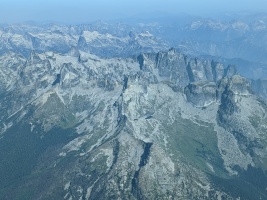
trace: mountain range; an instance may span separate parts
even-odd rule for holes
[[[60,25],[3,25],[0,31],[0,175],[0,199],[166,199],[246,199],[267,199],[267,122],[266,81],[262,79],[255,80],[243,76],[239,67],[227,64],[228,60],[245,58],[256,63],[264,63],[266,58],[258,54],[247,57],[239,52],[235,42],[232,47],[238,52],[230,58],[223,53],[202,55],[207,49],[185,44],[184,48],[179,48],[179,35],[176,44],[171,36],[174,32],[165,35],[163,30],[173,30],[174,26],[156,24],[150,22],[146,24],[108,24],[102,22],[89,25],[64,26]],[[201,22],[194,22],[190,25],[179,25],[179,31],[185,31],[186,35],[192,32],[193,38],[202,38],[198,35],[203,29],[211,34],[239,33],[245,38],[253,34],[265,33],[265,29],[254,29],[236,21],[227,25],[207,21]],[[258,51],[264,50],[264,45],[258,48],[257,44],[252,43]],[[219,55],[224,62],[216,60]],[[203,43],[207,42],[203,34]],[[175,48],[169,48],[172,43]],[[252,50],[248,48],[243,52]]]

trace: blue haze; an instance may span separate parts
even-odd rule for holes
[[[262,11],[267,12],[267,0],[208,0],[127,0],[48,0],[0,0],[0,23],[9,23],[31,21],[42,22],[46,22],[50,21],[66,23],[80,23],[89,22],[97,20],[102,20],[115,19],[128,18],[132,16],[136,16],[142,13],[159,13],[178,14],[182,12],[194,15],[206,16],[210,16],[225,12],[254,11]]]

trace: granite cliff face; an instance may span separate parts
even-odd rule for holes
[[[65,55],[49,52],[40,54],[32,52],[28,58],[12,53],[1,56],[0,75],[1,79],[0,102],[0,156],[1,160],[0,167],[0,199],[26,198],[31,199],[236,199],[267,199],[266,164],[267,147],[266,124],[266,101],[251,93],[251,82],[237,74],[233,66],[226,67],[217,62],[188,57],[173,50],[156,53],[145,53],[133,58],[118,58],[104,59],[75,49]]]

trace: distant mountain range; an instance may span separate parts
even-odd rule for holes
[[[54,24],[38,25],[28,24],[8,25],[3,25],[0,31],[0,54],[10,51],[20,53],[26,57],[33,50],[39,53],[50,51],[61,53],[67,53],[73,48],[87,52],[104,58],[111,57],[126,57],[130,55],[137,55],[143,52],[156,52],[174,47],[185,53],[199,57],[206,56],[211,56],[217,59],[223,59],[228,64],[235,64],[242,75],[253,79],[266,78],[267,74],[267,43],[267,14],[238,15],[230,19],[207,19],[188,16],[169,16],[156,19],[148,19],[141,23],[138,19],[128,22],[96,22],[91,24],[79,25],[58,25]]]

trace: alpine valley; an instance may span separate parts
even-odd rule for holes
[[[229,200],[240,199],[244,200],[267,199],[267,87],[266,80],[260,79],[266,71],[266,44],[250,42],[245,38],[261,35],[267,38],[267,15],[258,15],[253,17],[242,18],[230,23],[207,20],[196,21],[192,16],[185,24],[168,24],[164,22],[139,24],[109,23],[99,22],[94,24],[74,26],[54,25],[2,25],[0,31],[0,192],[0,199],[6,200],[15,199],[58,199],[79,200],[90,199],[94,200],[107,199],[174,199]],[[237,38],[224,37],[223,42],[214,40],[213,51],[209,48],[212,43],[204,38],[197,40],[201,31],[216,35],[233,35]],[[249,54],[252,47],[261,53]],[[246,77],[247,69],[256,73]],[[244,71],[240,63],[249,63]],[[238,66],[230,65],[230,61],[236,61]],[[260,73],[255,71],[258,64]],[[236,41],[228,45],[226,41]]]

